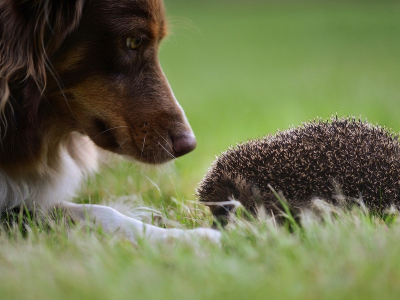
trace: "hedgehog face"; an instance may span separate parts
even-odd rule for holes
[[[198,189],[198,195],[200,195],[200,199],[207,204],[214,215],[223,218],[228,216],[230,212],[235,211],[237,200],[248,209],[254,213],[255,213],[258,196],[257,189],[253,183],[248,182],[240,176],[232,178],[228,172],[222,171],[218,176],[218,178],[210,178],[212,177],[205,178],[201,184],[201,188]]]

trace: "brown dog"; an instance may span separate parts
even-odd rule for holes
[[[157,239],[173,235],[205,235],[217,240],[220,233],[209,229],[200,229],[192,231],[167,230],[146,225],[126,217],[107,207],[78,205],[68,202],[86,174],[96,170],[98,159],[98,147],[150,164],[159,164],[192,151],[196,144],[193,133],[180,106],[177,102],[160,66],[157,55],[159,44],[166,34],[166,24],[162,0],[80,0],[74,1],[28,0],[1,0],[0,5],[0,100],[1,115],[0,132],[1,139],[0,156],[0,211],[8,210],[23,203],[32,209],[34,202],[44,210],[59,205],[68,210],[73,218],[79,220],[88,216],[101,225],[109,232],[119,231],[133,242],[139,233]]]

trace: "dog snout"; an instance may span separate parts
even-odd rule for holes
[[[173,143],[173,148],[175,157],[179,157],[184,155],[192,151],[196,148],[196,141],[195,137],[192,132],[185,132],[185,133],[177,135],[172,137]]]

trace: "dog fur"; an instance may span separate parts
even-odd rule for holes
[[[195,146],[194,135],[181,107],[176,100],[158,61],[158,47],[167,30],[162,0],[59,0],[0,0],[0,110],[1,114],[0,131],[0,211],[5,211],[23,204],[32,209],[35,205],[45,211],[59,205],[67,211],[72,218],[79,221],[88,218],[111,233],[117,232],[134,242],[139,234],[154,239],[162,239],[172,236],[205,236],[215,240],[219,240],[219,233],[210,229],[182,230],[157,228],[129,218],[108,207],[74,204],[69,202],[85,176],[97,170],[100,158],[99,148],[108,150],[144,163],[159,164],[190,152]],[[136,43],[133,48],[129,43],[133,38]]]

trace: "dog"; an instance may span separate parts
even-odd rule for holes
[[[111,234],[118,233],[134,243],[139,236],[152,240],[203,236],[215,241],[219,241],[220,233],[212,229],[204,228],[188,230],[158,228],[127,217],[109,207],[98,205],[86,205],[69,202],[85,177],[97,170],[101,158],[100,149],[113,152],[140,162],[151,164],[161,164],[188,153],[196,147],[195,137],[182,109],[176,100],[158,60],[158,48],[167,31],[163,0],[59,0],[1,0],[0,5],[0,113],[0,211],[6,211],[24,204],[29,210],[38,207],[46,212],[55,207],[60,207],[75,221],[89,220]]]

